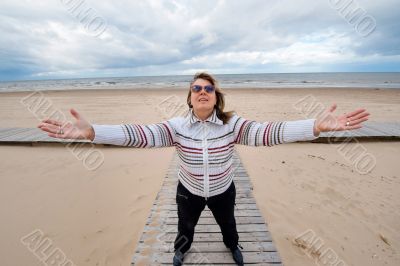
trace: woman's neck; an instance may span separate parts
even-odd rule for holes
[[[195,115],[201,120],[204,121],[209,117],[212,115],[213,111],[213,109],[211,110],[193,110]]]

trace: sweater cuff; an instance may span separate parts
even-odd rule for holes
[[[283,138],[284,142],[308,141],[311,140],[318,138],[319,137],[314,135],[314,126],[316,119],[306,119],[308,120],[304,120],[290,121],[286,122],[285,127],[283,133]]]
[[[126,139],[124,131],[121,125],[92,125],[93,129],[94,129],[95,135],[94,139],[91,143],[102,144],[123,145],[125,144]]]

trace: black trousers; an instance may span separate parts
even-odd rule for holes
[[[208,206],[221,230],[223,237],[223,241],[227,248],[234,249],[238,246],[238,236],[234,214],[234,210],[236,191],[234,183],[223,193],[209,198],[207,200],[203,197],[198,196],[193,194],[189,191],[179,182],[177,189],[176,201],[178,208],[178,233],[174,243],[174,247],[175,251],[180,251],[184,253],[190,249],[193,239],[195,228],[200,216],[206,205]]]

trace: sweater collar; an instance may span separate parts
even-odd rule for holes
[[[219,125],[223,125],[223,121],[218,118],[215,107],[213,111],[213,113],[204,121],[206,122],[210,122]],[[189,124],[190,125],[194,124],[198,122],[202,122],[195,114],[193,110],[193,108],[190,108],[188,116],[188,120]]]

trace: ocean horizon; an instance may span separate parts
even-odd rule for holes
[[[380,88],[384,89],[391,88],[400,89],[400,72],[335,72],[325,73],[270,73],[238,74],[215,74],[222,88],[326,88]],[[56,79],[36,80],[8,81],[0,81],[0,92],[37,91],[57,90],[96,89],[110,89],[117,88],[132,89],[155,88],[159,89],[166,88],[186,88],[191,80],[193,75],[165,75],[163,76],[143,76],[121,77],[87,78]]]

